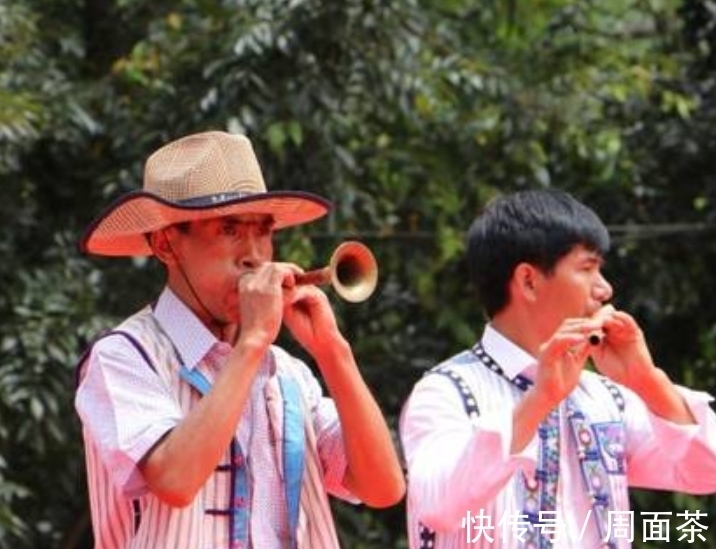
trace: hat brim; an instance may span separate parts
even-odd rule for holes
[[[319,196],[311,193],[296,191],[273,191],[244,196],[207,204],[183,204],[167,201],[153,194],[142,191],[136,191],[119,198],[92,222],[81,239],[80,248],[83,253],[106,256],[149,256],[153,254],[145,235],[177,223],[221,217],[230,215],[263,214],[270,215],[274,221],[274,228],[278,229],[310,222],[327,214],[331,208],[330,202]]]

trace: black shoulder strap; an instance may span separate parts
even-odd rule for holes
[[[600,379],[610,393],[620,413],[623,416],[625,409],[625,401],[623,396],[618,386],[613,382],[606,377],[600,376],[599,380]]]
[[[85,363],[94,345],[102,339],[112,335],[119,335],[125,337],[139,353],[147,364],[152,370],[157,371],[147,352],[137,339],[133,335],[126,331],[120,330],[109,330],[101,334],[92,341],[83,352],[76,364],[75,377],[75,386],[79,386],[82,365]]]
[[[457,372],[455,367],[445,366],[431,370],[429,373],[434,373],[444,375],[453,382],[461,398],[465,410],[468,416],[472,418],[479,416],[479,408],[476,400],[472,392],[462,376]]]

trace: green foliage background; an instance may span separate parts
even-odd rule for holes
[[[280,255],[304,265],[324,262],[337,242],[358,237],[373,248],[381,268],[380,290],[363,306],[335,302],[345,331],[353,342],[364,373],[393,427],[408,391],[424,369],[475,340],[484,320],[466,282],[462,260],[464,231],[484,202],[500,192],[529,187],[563,187],[588,203],[609,223],[616,241],[605,271],[616,287],[616,303],[636,315],[650,339],[654,356],[675,380],[716,393],[716,296],[711,288],[716,265],[714,234],[716,119],[715,94],[716,12],[710,0],[495,1],[433,0],[0,0],[0,463],[0,548],[90,548],[81,445],[72,403],[74,362],[91,336],[154,297],[162,281],[152,262],[89,259],[78,254],[75,243],[86,224],[111,198],[140,185],[143,160],[150,151],[171,138],[206,129],[242,130],[252,137],[271,188],[301,188],[329,196],[336,208],[328,220],[279,235]],[[405,548],[403,506],[377,511],[335,504],[345,548]],[[712,527],[694,546],[716,548],[716,498],[636,491],[634,511],[703,511]],[[691,547],[672,526],[671,542],[645,542],[638,531],[635,547]]]

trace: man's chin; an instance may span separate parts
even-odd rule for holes
[[[240,324],[240,314],[236,313],[232,313],[230,314],[226,314],[222,320],[226,325],[236,325]]]

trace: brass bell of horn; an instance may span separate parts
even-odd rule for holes
[[[366,300],[374,291],[377,285],[378,273],[377,263],[371,251],[362,243],[355,241],[347,241],[342,243],[334,250],[328,266],[301,274],[296,276],[296,284],[302,285],[309,284],[320,285],[329,283],[340,297],[349,302],[360,302]]]

